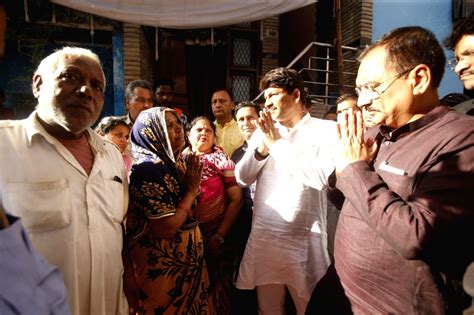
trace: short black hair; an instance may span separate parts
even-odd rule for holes
[[[233,102],[233,96],[231,92],[227,89],[223,87],[222,88],[218,87],[219,88],[214,89],[211,95],[211,98],[213,94],[217,92],[224,91],[228,94],[232,102]]]
[[[463,19],[456,22],[453,27],[451,35],[444,40],[444,44],[449,50],[454,50],[456,45],[461,39],[465,35],[474,35],[474,11],[471,14]]]
[[[358,97],[359,96],[355,93],[345,93],[341,95],[336,99],[336,104],[339,104],[347,100],[355,100],[357,103]]]
[[[175,83],[172,79],[166,78],[159,78],[155,83],[155,91],[159,86],[166,85],[170,86],[173,91],[174,89]]]
[[[299,90],[302,96],[302,102],[305,102],[302,78],[296,70],[282,67],[273,69],[266,73],[260,82],[260,89],[264,90],[270,87],[274,87],[283,88],[287,93],[291,94],[295,89]]]
[[[248,107],[254,108],[255,111],[258,116],[261,110],[261,107],[257,104],[251,101],[245,101],[240,103],[234,108],[234,118],[236,118],[235,116],[236,116],[238,111],[243,108]]]
[[[370,52],[375,48],[381,47],[385,48],[387,53],[386,64],[386,68],[391,68],[399,73],[406,72],[404,77],[408,77],[408,71],[421,64],[428,66],[432,75],[432,86],[438,88],[445,71],[446,58],[443,49],[433,33],[427,29],[417,26],[409,26],[397,28],[388,32],[375,42],[367,47],[358,58],[361,60]]]

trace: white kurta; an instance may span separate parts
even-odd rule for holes
[[[277,125],[282,137],[271,148],[269,157],[262,161],[257,161],[254,156],[254,150],[264,135],[257,129],[249,143],[249,148],[243,158],[236,166],[236,176],[239,183],[247,186],[256,180],[252,227],[240,268],[237,287],[243,289],[251,289],[256,286],[268,284],[284,284],[294,287],[301,298],[309,300],[316,283],[325,273],[329,263],[327,248],[326,217],[327,205],[325,188],[327,179],[334,169],[331,157],[331,146],[335,140],[336,134],[335,123],[310,117],[308,113],[289,133],[285,127]]]
[[[95,134],[92,130],[88,129],[88,138],[95,156],[94,164],[91,172],[88,176],[82,167],[67,149],[58,141],[46,132],[36,119],[34,111],[28,119],[17,121],[0,121],[0,204],[9,212],[20,217],[31,238],[33,244],[50,264],[58,266],[67,288],[73,314],[128,314],[128,307],[122,288],[122,278],[123,268],[121,256],[122,242],[122,224],[128,199],[122,156],[115,147]]]

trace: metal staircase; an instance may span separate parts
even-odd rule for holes
[[[302,75],[304,82],[304,87],[311,104],[311,114],[316,117],[322,117],[329,110],[331,106],[335,106],[335,100],[339,95],[340,88],[349,92],[354,90],[357,71],[357,60],[358,48],[346,46],[342,46],[343,54],[343,83],[339,87],[336,55],[336,47],[327,43],[315,42],[311,42],[285,67],[290,68],[295,68]],[[263,96],[263,91],[253,100],[256,101]]]

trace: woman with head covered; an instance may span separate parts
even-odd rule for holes
[[[201,168],[198,158],[192,154],[188,156],[186,163],[178,156],[185,145],[184,131],[180,120],[173,109],[156,107],[140,113],[132,129],[131,139],[134,162],[130,175],[130,203],[127,216],[127,248],[130,256],[124,255],[126,268],[125,285],[130,305],[141,314],[211,314],[213,310],[208,293],[208,276],[203,257],[203,241],[194,214],[194,203],[199,191]]]

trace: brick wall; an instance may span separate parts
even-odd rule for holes
[[[124,82],[125,86],[131,81],[139,79],[144,79],[151,82],[153,78],[153,67],[151,63],[153,59],[150,56],[150,48],[141,29],[140,25],[124,23],[123,27],[124,33]]]
[[[262,76],[270,70],[279,66],[278,62],[279,44],[278,33],[279,35],[279,17],[275,16],[262,20],[263,26],[261,35],[263,39],[262,44]]]
[[[372,28],[373,8],[373,4],[372,0],[342,0],[341,6],[342,8],[341,16],[342,22],[342,39],[343,45],[348,46],[355,47],[357,46],[362,47],[371,42],[372,38]],[[344,71],[347,72],[357,73],[358,63],[348,63],[344,62]],[[355,75],[344,75],[344,84],[355,85]],[[343,57],[345,59],[355,59],[360,52],[354,53],[355,52],[345,51]]]

